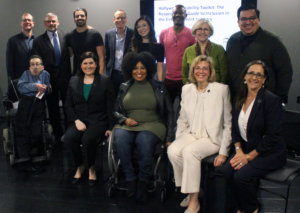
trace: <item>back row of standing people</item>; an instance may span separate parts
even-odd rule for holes
[[[52,92],[47,99],[49,110],[50,120],[53,127],[56,140],[59,141],[63,133],[63,129],[60,124],[59,111],[59,99],[64,102],[69,79],[78,67],[78,59],[83,52],[92,51],[97,55],[99,63],[99,73],[104,74],[106,65],[106,75],[110,77],[116,91],[122,82],[126,80],[122,74],[121,63],[124,55],[129,51],[141,52],[148,51],[153,55],[157,62],[157,79],[163,81],[163,60],[166,56],[166,74],[164,82],[172,99],[181,94],[181,89],[186,80],[189,61],[201,54],[212,56],[215,63],[219,82],[228,83],[234,99],[242,68],[250,61],[257,59],[263,60],[270,68],[270,78],[269,89],[282,98],[282,102],[287,102],[288,92],[292,79],[292,68],[290,59],[286,49],[280,40],[274,35],[260,27],[259,11],[253,6],[242,6],[238,11],[238,24],[241,31],[232,35],[227,44],[226,57],[224,49],[219,45],[215,44],[208,39],[213,33],[213,27],[209,22],[202,19],[196,22],[191,30],[183,24],[188,13],[183,5],[176,5],[173,9],[172,17],[174,25],[162,31],[159,37],[159,44],[156,40],[153,26],[149,18],[142,16],[136,21],[134,30],[127,27],[127,13],[122,10],[117,10],[114,14],[113,21],[116,27],[105,32],[105,47],[101,34],[87,24],[87,11],[83,8],[77,9],[72,13],[77,28],[65,36],[62,31],[58,30],[59,22],[58,17],[53,13],[46,14],[44,21],[46,32],[36,38],[32,32],[34,25],[33,16],[28,13],[23,14],[21,23],[22,32],[10,38],[7,43],[6,64],[9,79],[17,79],[29,66],[28,62],[30,55],[35,54],[40,55],[43,59],[45,68],[50,74],[51,78]],[[74,55],[73,72],[71,69],[70,56]]]

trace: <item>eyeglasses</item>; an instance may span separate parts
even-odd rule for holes
[[[115,20],[125,20],[127,18],[125,17],[116,17]]]
[[[204,67],[196,66],[194,69],[194,70],[199,71],[209,71],[209,67]]]
[[[32,22],[32,19],[22,19],[22,22]]]
[[[56,23],[58,21],[54,20],[47,20],[44,22],[51,23]]]
[[[207,28],[203,28],[199,27],[201,28],[196,29],[200,31],[208,32],[211,30]]]
[[[251,77],[254,77],[255,76],[259,79],[261,79],[265,77],[265,75],[260,73],[251,72],[247,72],[247,75]]]
[[[83,14],[78,14],[80,15],[75,15],[75,19],[76,18],[82,17],[83,18],[87,16]]]
[[[30,66],[34,67],[35,66],[39,66],[43,64],[40,63],[30,63]]]
[[[252,22],[258,18],[255,16],[254,16],[247,18],[248,17],[243,17],[239,19],[241,22],[245,22],[249,21]]]

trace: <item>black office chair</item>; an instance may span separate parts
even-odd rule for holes
[[[260,190],[270,193],[276,197],[278,197],[284,200],[284,213],[287,213],[288,209],[291,189],[297,180],[299,181],[300,179],[296,178],[300,176],[300,159],[298,154],[300,153],[300,112],[286,111],[284,112],[283,127],[283,132],[284,138],[287,144],[288,152],[288,158],[286,163],[284,167],[267,174],[264,178],[261,179],[259,187]],[[262,207],[264,207],[264,203],[266,203],[266,199],[262,198]]]

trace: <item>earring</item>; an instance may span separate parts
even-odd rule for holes
[[[262,84],[262,88],[264,88],[264,84]]]
[[[245,79],[243,83],[246,84],[247,84],[246,80]]]

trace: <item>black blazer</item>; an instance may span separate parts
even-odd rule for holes
[[[116,28],[108,30],[105,34],[105,54],[106,70],[106,74],[107,76],[111,76],[112,71],[114,67],[115,59],[116,38]],[[125,41],[124,47],[124,51],[123,56],[129,51],[131,44],[131,39],[133,35],[133,30],[127,27]]]
[[[24,33],[20,33],[10,38],[7,43],[6,54],[6,64],[7,74],[10,79],[15,79],[20,78],[20,77],[24,71],[29,69],[29,59],[31,54],[29,49],[27,47],[24,42]]]
[[[48,36],[46,31],[45,33],[39,36],[35,39],[33,43],[32,54],[35,54],[41,56],[46,70],[48,71],[51,77],[51,82],[52,86],[56,86],[67,85],[71,76],[71,70],[70,57],[69,52],[67,48],[64,35],[62,31],[58,31],[58,35],[60,44],[61,52],[61,60],[59,65],[57,67],[56,62],[56,60],[53,46]]]
[[[242,143],[244,153],[248,153],[255,149],[260,155],[251,162],[255,167],[260,168],[275,169],[281,167],[285,163],[286,155],[286,147],[283,139],[281,127],[282,125],[282,110],[281,99],[277,96],[269,91],[262,88],[258,93],[256,98],[251,112],[249,118],[247,128],[247,136],[248,142],[245,142],[241,137],[238,125],[238,119],[241,109],[237,110],[233,110],[233,114],[232,137],[233,143],[240,142]]]
[[[108,77],[95,73],[95,78],[87,100],[86,101],[83,95],[83,77],[73,76],[70,80],[65,103],[65,108],[67,116],[69,122],[74,122],[77,118],[84,122],[87,126],[92,123],[97,123],[108,124],[108,128],[111,129],[113,125],[112,111],[115,99],[114,89],[110,80]]]

